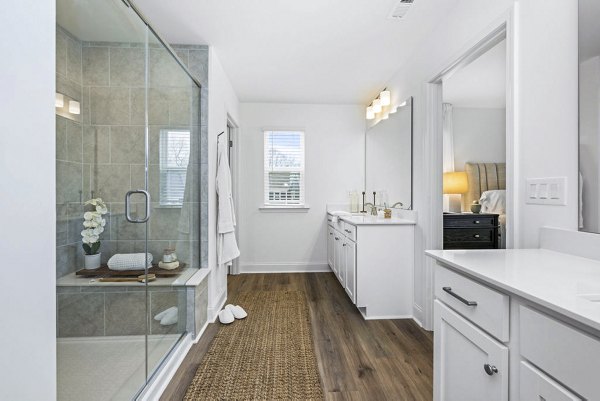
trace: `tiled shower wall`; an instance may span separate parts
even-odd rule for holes
[[[81,202],[93,197],[102,197],[109,205],[108,223],[102,236],[102,254],[104,263],[115,252],[141,252],[144,247],[145,226],[126,223],[124,216],[124,195],[127,190],[144,187],[144,126],[145,118],[144,97],[145,49],[140,43],[116,43],[80,42],[62,29],[57,28],[57,90],[81,101],[83,125],[57,116],[57,278],[75,270],[83,264],[80,239],[82,208]],[[164,49],[157,45],[150,45],[148,57],[149,77],[148,101],[149,141],[149,185],[152,202],[152,216],[148,226],[149,251],[153,253],[155,260],[161,258],[163,248],[176,246],[180,259],[189,263],[194,267],[205,267],[207,263],[207,105],[207,82],[208,48],[204,46],[177,46],[178,55],[203,84],[201,98],[189,79]],[[192,155],[188,172],[184,208],[167,208],[159,206],[159,152],[158,137],[162,128],[190,129],[192,140]],[[133,209],[139,208],[142,215],[142,204],[136,204]],[[198,107],[201,117],[198,121]]]

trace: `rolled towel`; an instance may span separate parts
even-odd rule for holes
[[[179,267],[179,261],[169,262],[164,262],[160,261],[158,265],[159,268],[167,270],[173,270]]]
[[[334,211],[329,213],[333,214],[332,215],[332,221],[333,223],[337,223],[339,216],[351,216],[351,214],[350,212],[342,211]]]
[[[147,267],[151,267],[152,263],[153,257],[151,253],[147,253],[145,259],[144,253],[136,253],[134,254],[116,254],[111,257],[108,261],[108,265],[109,269],[117,271],[137,270],[141,270]]]

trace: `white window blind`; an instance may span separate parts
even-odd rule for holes
[[[296,131],[264,131],[264,205],[269,206],[303,206],[305,201],[305,153],[304,132]]]
[[[186,182],[186,177],[190,154],[190,131],[184,130],[161,130],[159,143],[160,187],[159,201],[161,206],[181,207],[183,204]]]

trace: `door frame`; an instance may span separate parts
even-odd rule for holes
[[[519,190],[516,178],[519,170],[517,141],[518,133],[516,122],[517,96],[516,29],[516,4],[477,39],[472,41],[460,55],[440,69],[438,73],[425,83],[423,89],[425,116],[424,133],[421,144],[425,162],[423,166],[424,198],[424,213],[419,213],[423,222],[423,240],[424,249],[443,249],[443,195],[442,191],[443,169],[443,96],[442,81],[467,65],[505,39],[506,44],[506,162],[507,220],[506,224],[507,248],[517,248],[519,244],[518,209]],[[434,276],[435,262],[431,257],[425,257],[423,265],[423,327],[428,330],[433,330]]]
[[[239,126],[235,121],[233,117],[228,112],[226,121],[227,133],[227,140],[233,142],[233,147],[229,147],[229,161],[231,174],[234,209],[236,219],[235,234],[239,248],[240,244],[240,238],[239,234],[240,230],[239,207],[240,184],[239,175],[239,162],[240,158],[239,139]],[[239,257],[232,261],[231,267],[229,269],[229,274],[235,275],[240,274]],[[227,146],[230,146],[229,141]]]

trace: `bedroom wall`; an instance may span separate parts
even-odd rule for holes
[[[453,107],[453,116],[454,156],[455,171],[464,171],[464,166],[466,162],[481,162],[500,163],[506,161],[506,110],[503,108],[479,108]]]
[[[365,124],[363,107],[354,105],[277,104],[259,103],[243,103],[241,107],[242,113],[240,155],[240,193],[238,218],[240,230],[240,272],[327,271],[326,222],[326,203],[348,203],[347,191],[364,187],[364,138]],[[310,208],[306,211],[266,211],[258,209],[263,205],[263,128],[305,129],[306,202]]]
[[[455,7],[411,58],[411,63],[401,67],[391,79],[382,86],[392,91],[393,102],[397,103],[408,96],[414,96],[414,120],[415,138],[427,138],[426,84],[451,63],[499,26],[515,8],[516,17],[511,33],[515,38],[516,52],[512,68],[515,75],[515,127],[516,131],[515,176],[514,184],[517,209],[514,214],[519,225],[515,247],[538,247],[540,226],[548,225],[572,229],[577,228],[577,48],[577,3],[558,0],[463,0],[455,3]],[[437,212],[428,208],[429,189],[422,184],[427,182],[431,160],[424,158],[426,142],[415,143],[415,207],[420,216],[415,243],[415,292],[414,315],[419,320],[431,317],[431,310],[423,310],[426,300],[430,300],[430,262],[423,257],[428,230],[427,219]],[[567,206],[526,205],[525,184],[527,178],[565,176],[568,180]],[[561,27],[557,30],[547,29],[554,26]]]

